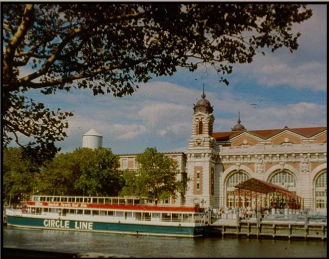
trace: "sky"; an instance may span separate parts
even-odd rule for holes
[[[301,32],[298,50],[290,53],[289,49],[281,49],[274,52],[266,51],[266,55],[257,54],[252,64],[234,65],[232,74],[226,78],[230,81],[229,87],[219,81],[218,75],[211,69],[201,68],[192,73],[184,69],[178,69],[177,73],[172,76],[158,77],[145,84],[140,84],[140,89],[131,96],[115,97],[109,94],[94,96],[91,90],[80,90],[69,93],[57,91],[51,98],[31,92],[31,96],[37,101],[43,102],[51,109],[56,110],[59,106],[62,110],[74,112],[74,116],[69,118],[69,127],[66,131],[68,137],[63,141],[56,144],[65,152],[70,152],[82,147],[82,135],[93,129],[103,136],[103,147],[112,149],[114,154],[131,154],[142,153],[148,147],[156,147],[159,152],[183,152],[187,150],[192,130],[193,105],[201,98],[203,84],[205,89],[206,98],[214,108],[214,132],[229,131],[237,124],[239,111],[241,122],[247,130],[276,129],[283,129],[286,125],[290,128],[327,126],[327,5],[316,4],[307,6],[313,9],[313,16],[301,24],[296,24],[293,28],[294,32]]]

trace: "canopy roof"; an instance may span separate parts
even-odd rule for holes
[[[240,189],[247,190],[260,193],[266,194],[275,192],[277,193],[281,193],[288,196],[296,198],[301,198],[301,197],[292,192],[291,192],[286,189],[276,185],[253,178],[251,178],[247,180],[238,184],[239,185],[235,185],[235,188]]]

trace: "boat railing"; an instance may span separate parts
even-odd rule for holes
[[[7,208],[6,211],[6,215],[22,215],[22,210],[20,209],[15,209]]]
[[[157,204],[152,199],[148,198],[144,198],[133,197],[135,198],[127,197],[112,197],[90,196],[63,196],[41,195],[32,195],[32,201],[39,202],[54,202],[67,203],[100,204],[120,205],[147,206],[153,206]],[[165,207],[191,207],[189,206],[175,204],[160,203],[160,201],[157,205]]]

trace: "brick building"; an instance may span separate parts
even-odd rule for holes
[[[191,179],[184,195],[174,201],[165,201],[163,202],[184,205],[196,205],[215,208],[229,207],[234,208],[238,205],[237,197],[230,195],[230,191],[234,190],[234,186],[250,178],[254,178],[283,187],[303,198],[305,208],[309,208],[314,211],[323,212],[327,210],[327,127],[290,128],[286,126],[280,129],[248,130],[241,124],[240,114],[236,125],[229,132],[213,132],[213,126],[215,119],[213,115],[213,108],[203,92],[199,101],[194,105],[191,125],[192,132],[186,152],[164,153],[178,161],[181,177],[187,177]],[[120,158],[121,170],[136,169],[135,158],[136,154],[122,154]],[[252,201],[248,200],[248,206],[253,207]]]

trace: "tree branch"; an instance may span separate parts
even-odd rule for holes
[[[32,19],[34,9],[34,5],[32,4],[26,4],[25,7],[22,21],[13,37],[12,38],[8,43],[8,44],[4,53],[3,64],[4,74],[3,78],[4,80],[3,84],[6,85],[11,81],[13,74],[13,61],[14,55],[18,46],[22,41],[27,32]]]

